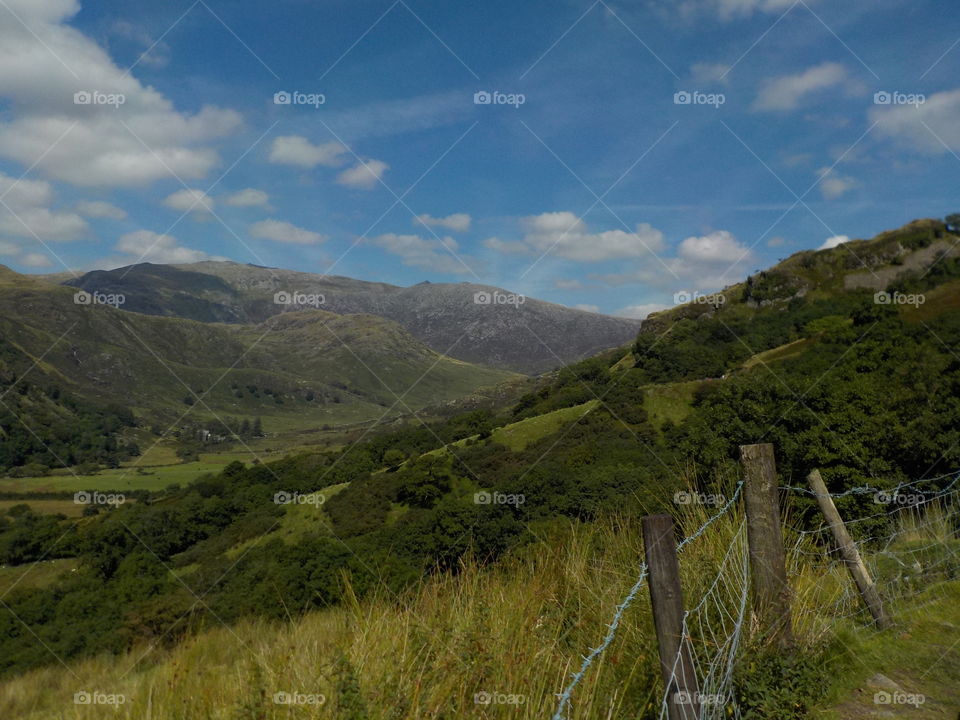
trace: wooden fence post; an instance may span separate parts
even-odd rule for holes
[[[855,544],[850,536],[818,469],[813,469],[808,476],[808,483],[815,494],[820,507],[828,523],[843,560],[855,582],[864,601],[871,613],[878,628],[885,629],[892,627],[893,623],[884,611],[881,599]]]
[[[759,620],[762,634],[778,648],[788,649],[794,646],[791,611],[791,593],[787,580],[784,549],[780,524],[779,501],[773,445],[769,444],[740,445],[740,455],[745,474],[744,492],[748,529],[749,552],[751,567],[753,609]]]
[[[690,648],[683,636],[683,624],[684,610],[673,518],[662,514],[643,517],[642,524],[646,559],[649,575],[648,581],[668,710],[669,720],[694,720],[700,716],[699,688]]]

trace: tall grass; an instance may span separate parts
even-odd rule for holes
[[[437,574],[398,598],[385,593],[359,601],[349,593],[343,606],[313,613],[285,624],[250,619],[231,627],[214,627],[169,651],[140,647],[125,655],[97,657],[66,667],[55,665],[20,676],[0,685],[0,718],[127,718],[141,720],[344,718],[391,720],[483,718],[540,719],[552,716],[560,692],[586,652],[601,641],[616,605],[636,579],[644,552],[638,519],[620,517],[589,524],[571,522],[546,529],[542,539],[489,568],[468,557],[455,574]],[[574,694],[569,716],[573,720],[657,716],[662,691],[647,591],[645,587],[625,615],[613,644],[591,667]],[[802,644],[816,643],[828,633],[832,614],[846,596],[850,583],[837,565],[813,561],[818,551],[807,538],[796,536],[787,555],[796,599],[797,634]],[[742,514],[734,507],[682,551],[681,564],[687,607],[695,607],[711,589],[721,564],[731,562],[731,549],[742,536]],[[697,530],[716,509],[689,504],[678,508],[678,523],[685,534]],[[73,703],[78,691],[123,696],[126,702],[113,708]],[[275,693],[299,694],[302,705],[277,704]]]

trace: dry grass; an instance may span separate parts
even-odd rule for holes
[[[0,718],[119,718],[162,720],[224,719],[359,718],[399,720],[433,718],[506,718],[528,720],[552,717],[557,695],[588,649],[599,644],[614,610],[636,578],[643,553],[639,523],[633,518],[590,524],[570,524],[555,531],[549,539],[526,548],[494,567],[484,568],[468,559],[456,575],[436,575],[401,598],[384,595],[313,613],[287,625],[250,620],[230,628],[214,627],[168,652],[142,647],[127,655],[97,657],[65,667],[53,666],[17,677],[0,686]],[[626,614],[613,643],[588,672],[574,694],[570,720],[645,716],[658,709],[661,690],[646,586]],[[841,569],[809,563],[815,549],[798,541],[789,556],[796,596],[797,632],[803,642],[813,642],[830,629],[822,609],[836,607],[850,587]],[[735,509],[713,524],[705,535],[684,548],[681,564],[688,608],[697,604],[742,531],[742,515]],[[74,694],[83,691],[124,696],[126,702],[115,709],[73,703]],[[691,505],[678,508],[679,522],[687,533],[699,527],[715,509]],[[275,692],[325,697],[325,704],[289,706],[273,702]],[[501,693],[501,703],[477,704],[474,698],[483,693]]]

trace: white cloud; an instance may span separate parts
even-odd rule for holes
[[[925,102],[916,106],[912,105],[896,105],[876,106],[869,111],[870,121],[878,123],[876,131],[878,135],[899,141],[916,150],[934,154],[950,152],[960,153],[960,123],[956,122],[960,114],[960,88],[933,94],[925,98]]]
[[[635,319],[644,319],[650,314],[665,309],[670,306],[656,303],[641,304],[628,306],[615,311],[613,315],[620,317]]]
[[[70,241],[80,237],[89,229],[86,222],[78,213],[53,210],[45,207],[53,202],[54,196],[52,187],[49,182],[32,180],[18,180],[0,172],[0,194],[4,204],[0,206],[0,233],[27,238],[39,237],[42,241]]]
[[[797,107],[812,93],[841,85],[849,85],[847,70],[843,65],[833,62],[825,62],[798,73],[767,79],[762,85],[759,93],[752,106],[752,110],[767,111],[791,110]]]
[[[234,207],[259,207],[270,208],[269,195],[265,192],[257,189],[247,188],[225,196],[223,199],[224,204]]]
[[[497,252],[505,254],[527,254],[531,252],[530,247],[524,243],[519,241],[505,241],[495,237],[491,237],[482,241],[482,245]]]
[[[689,19],[700,13],[707,13],[719,16],[723,20],[729,20],[748,17],[756,13],[782,13],[790,8],[795,4],[795,0],[680,0],[664,0],[663,6],[679,12],[682,17]]]
[[[209,260],[223,259],[202,251],[180,246],[175,237],[146,230],[133,231],[120,237],[115,249],[133,257],[129,259],[116,261],[120,265],[138,262],[148,262],[162,264],[183,264]]]
[[[423,238],[417,235],[403,235],[388,233],[372,239],[372,243],[399,257],[404,265],[442,273],[455,274],[467,274],[471,272],[470,267],[464,263],[472,262],[470,258],[456,255],[458,245],[452,237],[445,237],[440,240]]]
[[[521,242],[504,241],[497,238],[489,238],[482,243],[490,249],[507,253],[527,252],[536,253],[547,253],[568,259],[590,262],[596,262],[618,258],[643,257],[663,249],[663,233],[646,223],[638,224],[633,233],[620,230],[610,230],[592,234],[582,219],[567,210],[526,217],[520,221],[525,234]]]
[[[3,49],[3,60],[0,64],[0,94],[8,100],[7,120],[0,122],[0,155],[29,167],[33,165],[50,177],[81,186],[128,186],[148,183],[175,174],[184,178],[201,178],[220,162],[217,152],[205,144],[234,132],[242,122],[239,113],[206,105],[193,115],[181,113],[155,88],[143,86],[132,74],[124,73],[98,44],[67,23],[80,9],[76,0],[7,0],[0,11],[0,45]],[[73,97],[80,91],[124,96],[124,104],[76,104]]]
[[[818,170],[818,175],[822,178],[819,184],[819,188],[823,197],[827,199],[837,199],[858,185],[852,177],[845,176],[827,167]]]
[[[389,165],[379,160],[371,159],[360,163],[340,173],[337,178],[337,183],[349,187],[357,189],[370,190],[378,184]]]
[[[827,238],[821,246],[816,249],[821,250],[834,248],[850,241],[850,237],[846,235],[835,235]]]
[[[675,255],[668,256],[664,253],[660,261],[647,262],[641,267],[613,274],[590,276],[594,279],[612,286],[638,284],[674,292],[681,291],[711,292],[747,274],[747,266],[754,260],[752,252],[727,231],[716,231],[706,235],[688,237],[679,244]]]
[[[591,304],[576,304],[571,307],[575,309],[587,312],[596,313],[600,312],[599,306]]]
[[[28,253],[19,258],[19,263],[27,267],[42,268],[50,267],[54,264],[47,255],[40,253]]]
[[[0,255],[5,256],[13,256],[17,255],[21,252],[21,248],[18,244],[4,240],[0,240]]]
[[[198,213],[211,212],[214,205],[214,199],[205,192],[200,190],[192,189],[183,189],[168,196],[162,203],[167,207],[180,212],[193,212]]]
[[[303,136],[292,135],[277,137],[273,142],[269,156],[269,161],[278,164],[292,165],[304,168],[313,168],[317,166],[335,167],[343,164],[344,160],[343,155],[348,151],[341,143],[334,141],[328,142],[321,145],[315,145]]]
[[[125,219],[127,215],[126,211],[108,202],[102,201],[79,201],[76,206],[76,210],[83,215],[93,218],[102,218],[120,220]]]
[[[729,264],[737,261],[747,252],[747,248],[737,241],[729,231],[716,231],[704,236],[688,237],[682,241],[679,247],[679,255],[681,259],[693,263],[716,264]]]
[[[165,42],[155,39],[142,27],[126,20],[117,20],[110,27],[109,32],[113,35],[131,41],[137,46],[138,51],[137,64],[142,64],[157,68],[165,67],[169,63],[170,57],[170,48]]]
[[[583,283],[578,279],[556,278],[553,285],[558,289],[563,290],[579,290],[584,288]]]
[[[439,218],[426,214],[419,215],[414,219],[414,223],[420,223],[427,226],[443,227],[452,231],[463,232],[469,230],[471,223],[471,215],[463,213],[456,213],[448,216]]]
[[[690,77],[693,83],[700,85],[706,85],[720,83],[725,84],[729,84],[729,76],[726,74],[731,70],[731,66],[720,63],[696,63],[690,67]]]
[[[328,236],[298,227],[288,222],[273,219],[269,219],[251,224],[249,231],[252,237],[290,244],[299,244],[304,245],[321,243],[327,240]]]

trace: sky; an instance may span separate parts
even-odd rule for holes
[[[74,273],[141,262],[182,263],[219,259],[407,285],[425,281],[482,283],[581,309],[638,318],[695,293],[713,292],[800,250],[833,246],[924,218],[960,211],[960,5],[912,0],[830,3],[825,0],[572,0],[466,3],[419,0],[144,1],[0,0],[0,262],[23,273]]]

